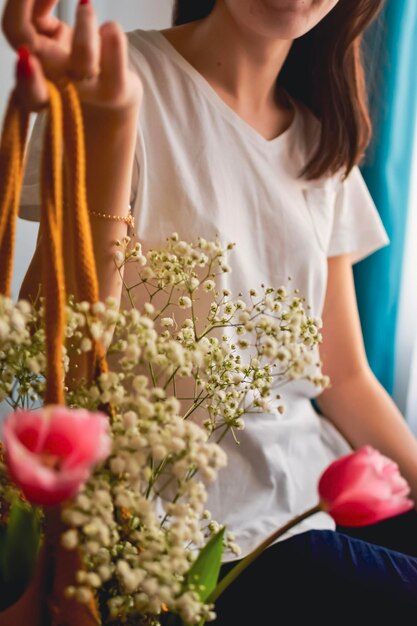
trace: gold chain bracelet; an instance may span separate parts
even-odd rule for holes
[[[135,228],[135,222],[132,214],[130,213],[126,216],[117,216],[100,212],[89,210],[89,214],[100,218],[115,221],[120,221],[125,223],[133,229]]]

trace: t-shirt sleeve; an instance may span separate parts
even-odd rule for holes
[[[334,211],[333,224],[328,251],[329,257],[350,253],[352,264],[361,260],[390,243],[389,239],[379,214],[361,173],[356,165],[345,180],[340,182],[336,191]]]
[[[40,173],[44,136],[44,131],[47,113],[41,113],[37,115],[26,150],[25,161],[25,167],[20,200],[19,215],[22,219],[40,222]],[[139,175],[139,168],[136,155],[133,166],[130,199],[130,203],[133,208],[136,197],[138,187]]]

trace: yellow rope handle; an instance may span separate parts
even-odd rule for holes
[[[4,122],[4,128],[0,145],[0,293],[10,298],[11,294],[13,263],[15,244],[15,233],[18,211],[20,190],[22,183],[24,151],[26,143],[29,118],[29,114],[22,111],[18,108],[15,94],[11,93]]]
[[[64,404],[64,373],[62,348],[64,341],[66,293],[63,246],[64,228],[71,232],[76,276],[78,281],[76,298],[94,303],[98,301],[99,291],[88,210],[85,172],[86,166],[82,112],[75,86],[70,83],[60,89],[47,82],[50,99],[49,114],[45,131],[41,172],[42,278],[45,302],[47,373],[45,404]],[[6,113],[0,147],[0,293],[10,297],[15,239],[15,231],[22,183],[29,114],[20,110],[16,97],[12,93]],[[78,553],[65,551],[60,545],[61,525],[59,511],[52,510],[47,513],[47,539],[54,572],[49,604],[53,626],[95,626],[101,622],[95,602],[85,607],[65,597],[65,588],[74,582],[75,571],[82,568]],[[90,359],[89,375],[94,377],[108,369],[104,349],[101,343],[93,341],[94,349]],[[67,167],[67,184],[71,191],[72,201],[67,205],[64,201],[63,157]],[[101,407],[111,414],[113,407]]]
[[[62,95],[64,111],[64,132],[67,161],[68,185],[72,195],[71,202],[73,209],[68,216],[69,227],[72,232],[72,240],[74,244],[74,257],[75,273],[77,277],[78,297],[79,301],[98,302],[99,298],[99,288],[97,276],[87,199],[86,178],[86,161],[83,119],[81,108],[77,92],[73,84],[69,83],[62,91]],[[94,350],[91,354],[89,370],[93,376],[108,371],[104,348],[97,340],[94,344]]]
[[[48,87],[50,102],[49,114],[46,125],[42,157],[41,176],[41,226],[43,234],[42,249],[42,286],[45,298],[45,316],[47,373],[46,388],[44,400],[45,404],[64,404],[64,372],[62,348],[64,339],[66,298],[65,277],[63,254],[63,176],[62,165],[63,143],[62,131],[63,123],[63,112],[61,99],[59,91],[52,83],[48,82]]]

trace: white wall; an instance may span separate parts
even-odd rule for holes
[[[132,30],[136,28],[153,29],[159,29],[167,27],[170,23],[172,8],[172,0],[124,0],[118,2],[114,0],[93,0],[100,22],[111,20],[118,20],[125,31]],[[17,234],[16,257],[13,285],[13,297],[16,298],[23,278],[33,253],[38,229],[37,224],[23,220],[19,220]],[[15,56],[0,32],[0,119],[3,120],[6,104],[14,82],[14,70]],[[67,21],[72,22],[75,9],[77,2],[73,0],[64,0],[59,3],[58,8],[60,16]],[[6,0],[0,0],[0,13],[2,13]]]
[[[125,31],[132,30],[138,28],[150,29],[155,28],[157,29],[169,26],[172,9],[172,0],[124,0],[120,1],[110,0],[92,0],[95,9],[99,17],[100,21],[115,20],[120,22]],[[73,18],[75,7],[78,1],[74,0],[65,0],[59,4],[60,14],[62,18],[71,23]]]

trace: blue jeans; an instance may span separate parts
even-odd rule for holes
[[[353,624],[369,626],[391,624],[400,626],[412,619],[417,619],[417,512],[413,511],[374,525],[356,529],[338,527],[335,532],[315,530],[302,533],[271,546],[239,576],[216,602],[217,618],[211,626],[294,626],[306,624]],[[236,562],[222,565],[220,577],[224,576]]]

